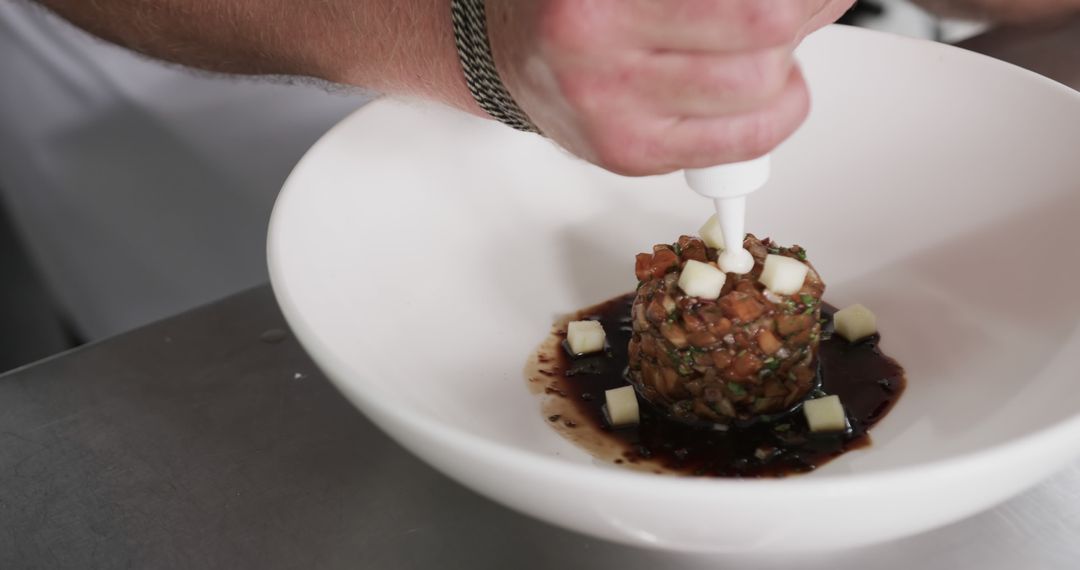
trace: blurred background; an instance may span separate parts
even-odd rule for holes
[[[286,80],[270,81],[208,75],[152,61],[93,38],[24,0],[0,2],[0,67],[5,73],[0,91],[0,372],[84,343],[102,339],[265,282],[265,233],[275,195],[295,162],[326,129],[372,98],[370,94],[354,91],[331,92],[321,86]],[[842,22],[923,38],[954,42],[980,32],[981,23],[939,20],[903,0],[860,1]]]

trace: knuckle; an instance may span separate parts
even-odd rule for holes
[[[782,111],[778,110],[752,115],[743,125],[740,131],[736,133],[734,141],[736,145],[735,151],[743,160],[763,155],[771,151],[793,133],[805,117],[809,109],[809,100],[805,90],[800,90],[794,97],[792,109]]]
[[[792,43],[797,37],[804,23],[804,14],[800,4],[803,0],[780,0],[769,2],[745,2],[743,11],[741,15],[742,24],[758,46],[774,46]]]
[[[585,8],[587,3],[576,0],[549,0],[539,17],[537,31],[541,45],[547,49],[560,52],[582,52],[593,45],[598,32],[597,21]]]
[[[592,115],[600,112],[603,108],[603,103],[605,88],[597,79],[586,74],[576,73],[563,73],[556,78],[559,91],[569,106],[577,112],[586,115]]]
[[[642,96],[641,92],[636,86],[640,81],[640,71],[632,66],[621,65],[613,63],[608,70],[569,68],[558,70],[554,74],[556,88],[569,107],[578,113],[591,117],[599,117],[610,115],[615,108],[626,108],[634,100]]]
[[[647,138],[630,128],[622,126],[613,126],[597,133],[593,141],[595,161],[599,166],[615,173],[627,176],[642,176],[659,173],[663,167],[656,159],[659,154],[650,151]]]
[[[724,64],[717,64],[708,65],[700,71],[698,76],[702,78],[706,89],[719,94],[745,96],[763,96],[776,91],[786,78],[783,67],[777,63],[776,58],[766,54],[752,54]]]
[[[567,102],[573,107],[577,107],[589,97],[591,82],[587,79],[579,76],[573,73],[559,73],[555,78],[558,91]]]
[[[771,115],[760,115],[747,122],[745,127],[736,135],[734,152],[742,158],[751,158],[761,156],[771,151],[782,139],[777,135],[780,131],[778,123]]]

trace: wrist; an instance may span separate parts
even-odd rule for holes
[[[497,9],[502,6],[497,2],[487,2],[483,0],[450,0],[455,40],[460,64],[468,88],[475,102],[492,118],[517,130],[539,133],[539,129],[519,105],[509,90],[504,78],[504,73],[496,64],[493,47],[499,37],[490,35],[493,29],[503,29],[507,27],[503,12],[491,12],[489,8]],[[502,70],[516,69],[516,66],[502,66]]]

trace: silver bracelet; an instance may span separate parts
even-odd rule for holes
[[[484,0],[451,0],[451,12],[455,42],[460,62],[463,69],[467,85],[476,103],[493,118],[518,130],[537,133],[541,132],[517,104],[502,82],[495,65],[488,37],[485,4]]]

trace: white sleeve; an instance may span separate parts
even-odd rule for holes
[[[153,61],[93,38],[32,4],[0,1],[0,190],[3,200],[54,295],[79,328],[91,338],[101,338],[265,281],[265,230],[274,197],[293,164],[326,129],[371,98],[361,94],[329,94],[316,87],[206,75]]]

